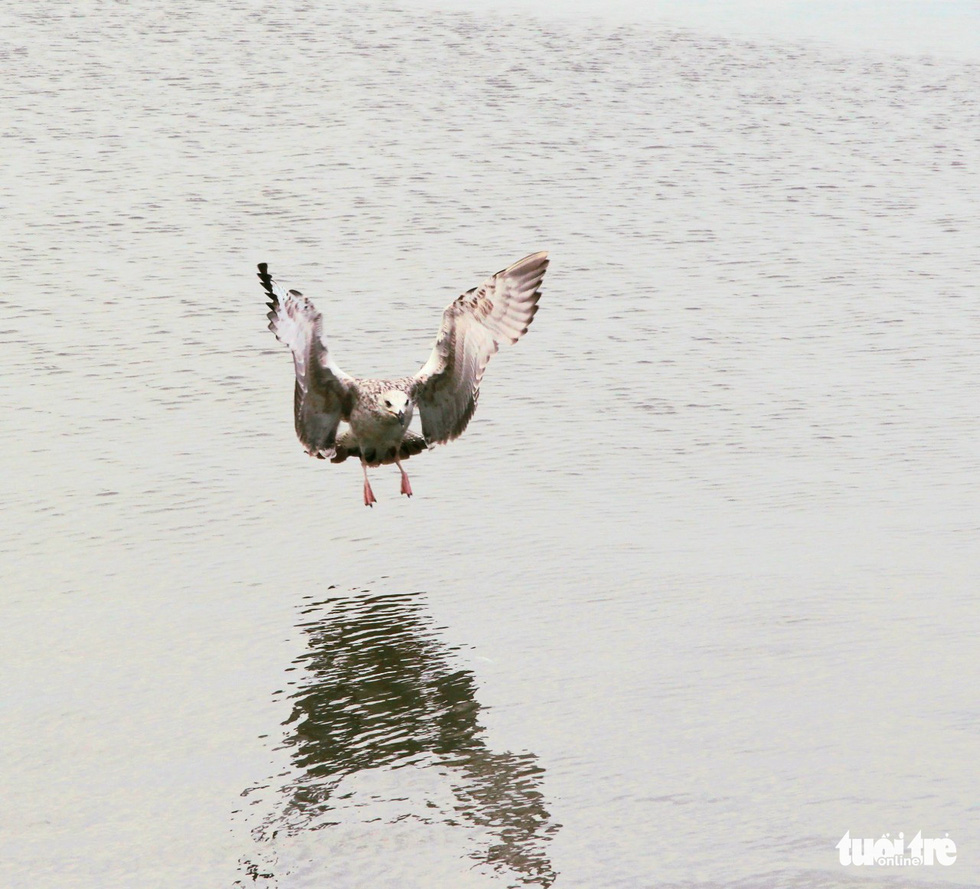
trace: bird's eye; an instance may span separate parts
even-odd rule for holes
[[[385,399],[384,403],[386,407],[390,408],[392,406],[390,400],[386,399]]]

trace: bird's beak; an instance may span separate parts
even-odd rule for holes
[[[400,410],[397,414],[397,417],[400,423],[404,421],[405,412]]]

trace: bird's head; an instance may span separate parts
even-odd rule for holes
[[[413,407],[407,394],[400,390],[392,389],[381,393],[378,397],[380,407],[383,411],[396,417],[401,422],[405,422],[406,416],[410,421]]]

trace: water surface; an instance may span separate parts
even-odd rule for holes
[[[592,23],[361,6],[228,3],[150,8],[16,4],[0,13],[4,100],[0,362],[4,720],[0,844],[6,884],[17,887],[194,886],[796,886],[976,885],[978,870],[977,545],[980,493],[977,249],[980,66],[968,59],[722,35],[643,22]],[[266,329],[257,261],[318,302],[340,367],[363,376],[409,374],[425,360],[444,304],[491,272],[539,248],[552,252],[540,310],[526,339],[492,360],[475,420],[460,441],[410,461],[415,498],[399,498],[397,471],[375,471],[376,509],[362,507],[358,467],[309,461],[292,435],[292,362]],[[854,837],[949,833],[959,848],[956,865],[903,871],[841,868],[834,845],[848,829]]]

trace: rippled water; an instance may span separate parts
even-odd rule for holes
[[[346,881],[365,885],[414,879],[456,885],[477,862],[492,871],[538,885],[550,885],[556,877],[547,855],[547,842],[559,827],[551,818],[541,786],[543,771],[534,753],[490,749],[479,716],[481,708],[474,671],[465,668],[451,646],[442,640],[419,594],[364,594],[336,596],[303,609],[309,651],[297,660],[304,672],[291,691],[292,713],[285,723],[292,768],[277,778],[270,811],[254,808],[255,839],[274,850],[273,857],[243,862],[246,875],[298,874],[320,885]],[[269,783],[250,789],[251,805],[268,806]],[[409,863],[393,867],[389,854],[407,850]],[[327,828],[330,833],[325,847],[313,831]],[[338,847],[358,850],[356,855],[337,854]]]
[[[795,886],[975,885],[980,877],[977,657],[980,502],[978,177],[980,65],[969,60],[719,37],[661,27],[338,6],[225,3],[149,7],[16,4],[0,10],[3,101],[0,324],[3,704],[0,854],[9,886]],[[376,509],[361,506],[359,468],[308,460],[292,435],[290,358],[266,330],[257,261],[318,302],[339,364],[354,375],[409,374],[426,358],[444,304],[497,268],[540,248],[552,252],[540,311],[526,339],[492,360],[475,420],[461,441],[410,461],[415,498],[399,498],[396,470],[375,471]],[[959,852],[952,867],[843,869],[834,846],[848,829],[854,837],[950,835]]]

